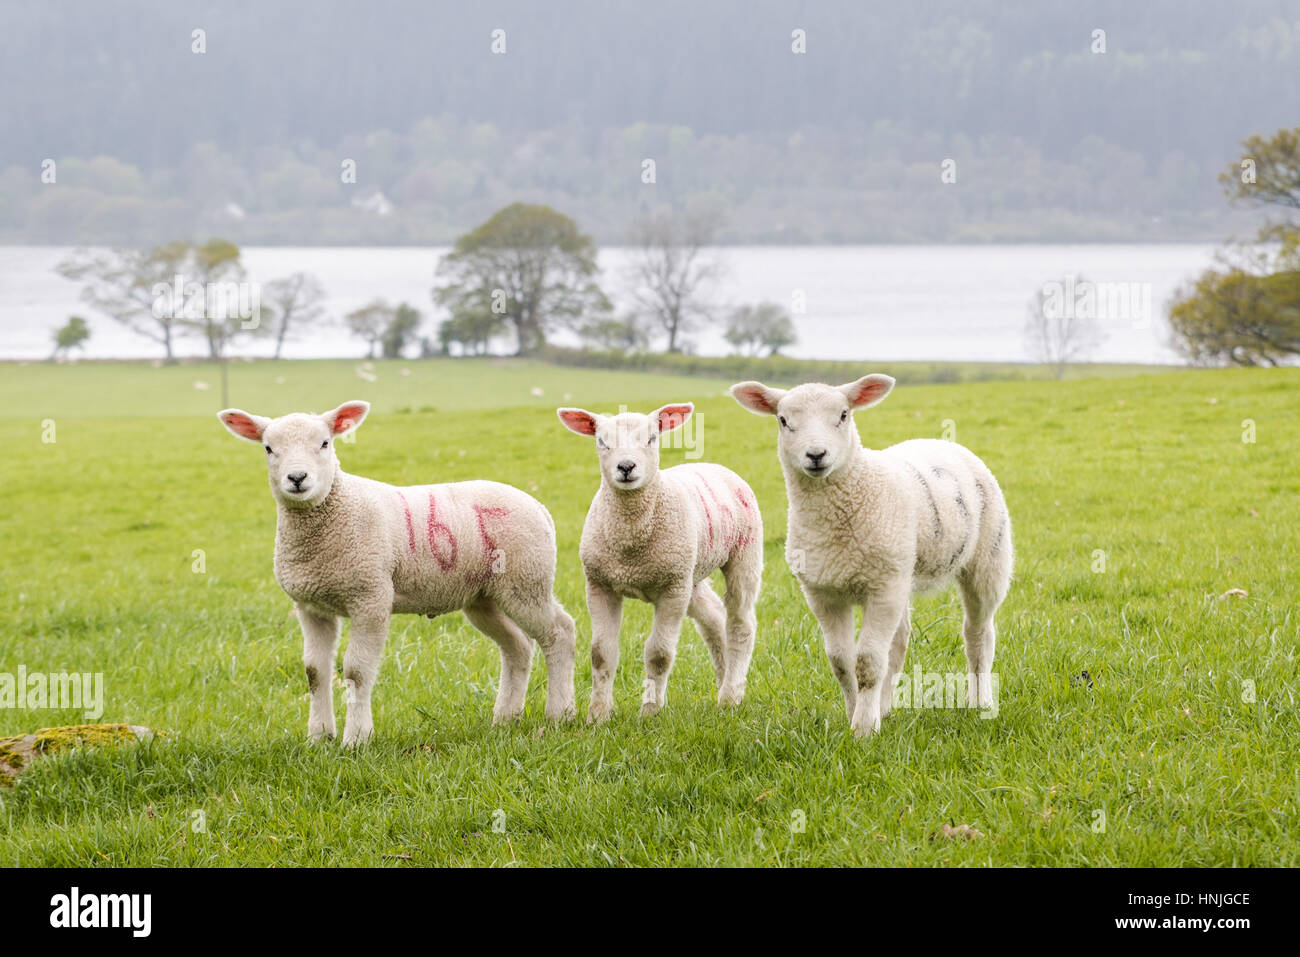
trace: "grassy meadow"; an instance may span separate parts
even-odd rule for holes
[[[599,728],[543,722],[544,669],[538,655],[525,718],[507,729],[489,724],[498,668],[496,647],[459,616],[395,618],[375,696],[375,741],[357,753],[305,743],[307,699],[297,624],[271,573],[275,511],[260,453],[219,427],[219,375],[212,366],[153,368],[148,364],[6,365],[0,373],[6,504],[0,517],[0,672],[103,672],[106,722],[140,723],[164,733],[147,744],[78,750],[39,761],[0,794],[0,865],[1283,865],[1300,865],[1300,728],[1296,700],[1300,663],[1300,371],[1207,371],[1065,381],[902,386],[879,407],[856,416],[865,444],[876,447],[949,429],[988,463],[1003,485],[1014,522],[1017,576],[998,621],[999,715],[939,709],[898,710],[868,742],[853,739],[813,620],[783,559],[785,500],[772,423],[749,415],[723,393],[728,381],[490,360],[374,363],[375,383],[357,378],[355,362],[264,362],[230,367],[230,404],[265,414],[331,407],[350,397],[373,401],[371,419],[338,451],[346,470],[399,484],[491,477],[530,491],[552,510],[559,532],[558,596],[578,620],[578,705],[586,713],[590,640],[576,543],[598,479],[593,448],[556,422],[556,404],[646,410],[671,399],[696,401],[703,458],[735,468],[755,489],[765,519],[767,563],[747,699],[737,712],[719,712],[706,648],[687,622],[663,715],[637,718],[649,606],[627,603],[614,720]],[[958,598],[953,592],[917,600],[906,671],[964,672]],[[0,710],[0,737],[85,720],[79,711]],[[970,841],[941,837],[943,824],[977,828]],[[683,450],[664,450],[665,466],[685,460]]]

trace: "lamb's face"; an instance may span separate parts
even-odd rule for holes
[[[633,413],[623,413],[615,416],[602,417],[596,429],[595,440],[601,472],[605,482],[612,488],[622,491],[632,491],[642,487],[658,472],[660,459],[658,430],[649,416]]]
[[[331,490],[338,467],[330,428],[321,416],[296,413],[274,420],[264,432],[262,437],[272,491],[280,502],[289,507],[311,507],[324,500]]]
[[[781,461],[789,468],[800,471],[812,478],[825,478],[850,461],[860,444],[852,416],[852,409],[848,399],[841,390],[818,384],[808,384],[792,389],[777,403],[776,414],[779,428],[778,450]]]
[[[660,460],[659,437],[684,423],[693,411],[693,405],[686,403],[665,406],[648,415],[633,413],[622,413],[612,416],[598,415],[579,409],[564,408],[556,411],[562,422],[572,431],[595,438],[601,473],[605,485],[615,491],[628,492],[642,488],[658,474]]]
[[[225,410],[217,415],[235,436],[262,444],[267,464],[270,484],[274,495],[280,503],[289,508],[309,508],[319,504],[329,495],[340,467],[333,447],[335,439],[357,427],[368,412],[369,403],[353,401],[322,415],[294,413],[273,420],[236,409]]]
[[[893,387],[894,381],[889,375],[867,375],[853,383],[837,387],[820,384],[804,384],[789,390],[774,389],[757,382],[738,383],[730,391],[740,404],[754,413],[776,416],[779,431],[778,450],[780,459],[787,470],[817,480],[828,478],[851,462],[861,445],[853,418],[853,409],[869,407],[881,401]]]

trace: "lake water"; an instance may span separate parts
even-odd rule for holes
[[[1028,358],[1023,337],[1026,303],[1043,284],[1072,274],[1134,294],[1129,307],[1100,321],[1106,337],[1092,356],[1097,361],[1157,363],[1177,361],[1168,345],[1167,304],[1175,289],[1212,263],[1213,246],[1188,244],[1096,245],[849,246],[733,247],[719,250],[728,270],[710,298],[719,309],[768,298],[791,307],[801,341],[786,352],[798,357],[847,359],[1021,361]],[[329,294],[327,308],[334,321],[285,348],[289,357],[355,356],[364,353],[364,345],[349,335],[337,318],[374,298],[408,302],[425,312],[428,335],[436,323],[430,293],[442,248],[245,247],[243,257],[250,281],[263,282],[298,271],[316,273]],[[51,332],[72,314],[85,315],[93,330],[86,357],[157,357],[158,346],[79,302],[79,287],[53,271],[71,249],[54,247],[0,247],[0,358],[44,358],[51,350]],[[624,303],[625,251],[613,248],[601,252],[604,287],[617,304]],[[729,351],[717,328],[692,336],[696,351],[710,355]],[[178,354],[203,355],[205,344],[192,337],[179,343]],[[241,354],[269,354],[270,345],[256,340],[237,349]],[[557,334],[557,344],[574,344],[572,335]]]

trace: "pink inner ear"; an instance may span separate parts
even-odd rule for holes
[[[255,441],[260,441],[262,433],[259,427],[248,416],[230,414],[223,417],[223,421],[234,431],[242,437]]]
[[[568,427],[574,431],[585,435],[594,436],[596,431],[596,423],[594,417],[584,412],[567,410],[560,413],[560,417]]]
[[[674,406],[667,406],[660,410],[658,416],[658,429],[660,433],[668,432],[682,425],[692,412],[692,407],[685,405],[676,405]]]
[[[756,387],[751,387],[739,390],[739,396],[744,398],[745,404],[754,409],[775,415],[776,407],[769,403],[764,390]]]
[[[365,408],[361,406],[343,406],[336,413],[332,430],[335,435],[340,434],[355,426],[365,415]]]
[[[889,383],[876,380],[868,380],[850,394],[850,401],[855,407],[875,401],[889,391]]]

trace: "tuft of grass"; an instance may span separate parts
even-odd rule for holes
[[[378,384],[360,383],[347,363],[267,363],[232,370],[232,403],[263,413],[330,407],[351,396],[376,400],[376,413],[339,453],[349,471],[400,484],[486,477],[517,484],[549,506],[559,531],[558,596],[579,622],[578,705],[587,704],[590,637],[576,544],[597,477],[593,450],[554,420],[555,404],[647,408],[677,398],[697,401],[702,458],[731,466],[753,485],[765,518],[767,564],[747,700],[737,711],[719,711],[704,643],[685,625],[666,710],[650,722],[636,718],[649,607],[628,603],[613,721],[599,728],[543,722],[544,668],[535,667],[524,719],[507,729],[489,724],[498,668],[496,648],[459,616],[395,618],[375,698],[376,741],[356,754],[305,743],[307,704],[297,626],[271,572],[274,510],[257,450],[231,439],[211,416],[216,398],[193,389],[194,368],[15,366],[4,378],[7,507],[0,514],[0,672],[103,672],[106,720],[166,730],[152,742],[122,749],[79,748],[45,757],[0,794],[0,865],[1045,865],[1297,865],[1298,723],[1300,488],[1296,370],[1193,372],[1136,378],[904,387],[858,419],[865,443],[875,447],[948,429],[986,460],[1003,485],[1013,517],[1018,563],[1012,591],[998,618],[998,717],[947,709],[898,710],[867,743],[852,738],[818,630],[784,561],[785,499],[772,428],[721,395],[725,382],[517,364],[412,363],[409,378],[378,362]],[[962,672],[961,605],[952,593],[918,599],[906,672]],[[84,720],[81,712],[1,710],[0,736]],[[944,840],[943,825],[978,829],[972,840]],[[665,466],[686,460],[682,449],[664,449]]]

